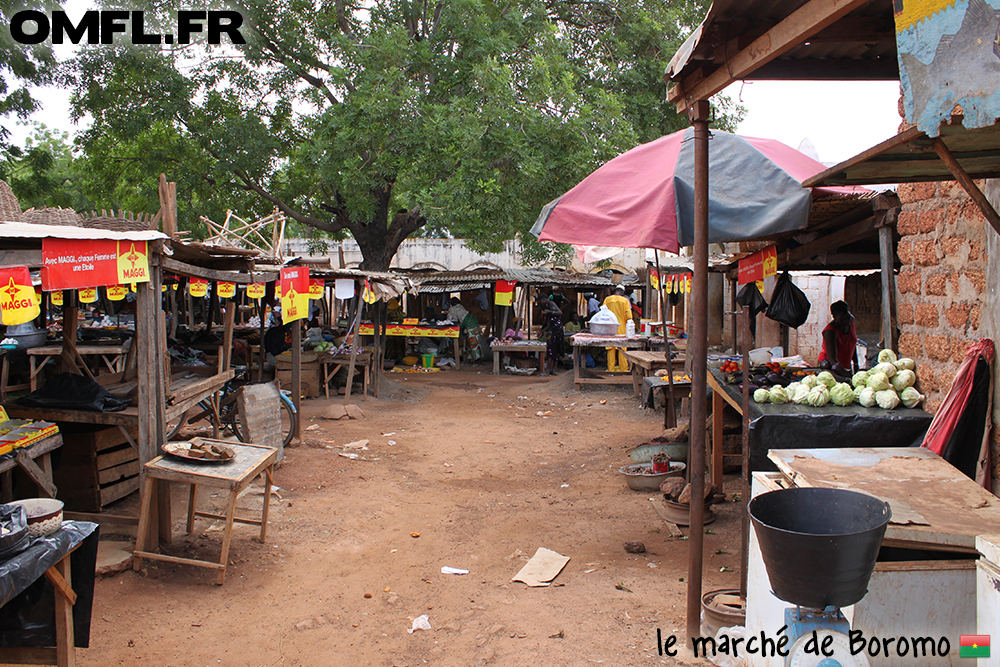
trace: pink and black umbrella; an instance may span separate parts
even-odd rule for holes
[[[578,246],[598,246],[651,248],[678,253],[679,247],[693,244],[694,175],[693,130],[689,128],[639,146],[607,162],[566,193],[545,206],[531,231],[541,240],[572,244]],[[775,140],[743,137],[722,131],[713,131],[709,144],[709,243],[751,240],[806,228],[811,207],[811,191],[800,182],[826,169],[825,165]],[[819,193],[857,193],[861,188],[816,188]]]

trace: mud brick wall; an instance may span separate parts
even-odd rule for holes
[[[897,278],[899,337],[898,352],[917,361],[918,389],[927,396],[924,408],[933,414],[938,410],[947,394],[968,346],[981,338],[990,336],[981,330],[982,309],[989,306],[986,299],[987,251],[987,233],[993,233],[982,214],[957,182],[901,184],[897,190],[903,206],[896,226],[900,237],[898,251],[902,266]],[[994,493],[1000,485],[1000,440],[994,427],[992,453]]]

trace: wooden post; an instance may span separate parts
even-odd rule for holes
[[[168,287],[169,299],[169,303],[171,311],[171,315],[170,338],[176,338],[176,333],[179,322],[178,321],[180,313],[179,310],[179,302],[176,291],[174,288],[175,284]]]
[[[881,324],[884,349],[896,350],[896,305],[894,269],[893,230],[890,226],[879,227],[879,249],[881,273],[882,305]]]
[[[163,351],[161,347],[162,337],[159,332],[164,326],[160,304],[161,278],[158,256],[150,251],[150,282],[137,284],[136,333],[134,340],[137,356],[138,390],[138,417],[139,425],[137,442],[139,451],[140,473],[140,488],[145,489],[145,464],[157,456],[164,441],[165,409],[165,400],[162,365]],[[159,484],[156,502],[152,506],[152,515],[145,544],[154,546],[158,541],[169,542],[170,525],[169,489],[167,484]]]
[[[983,214],[994,230],[1000,233],[1000,216],[973,180],[956,159],[940,137],[933,140],[935,150],[941,159]]]
[[[237,305],[234,297],[226,300],[224,322],[223,345],[223,370],[225,371],[231,368],[232,348],[232,344],[234,332],[234,321]]]
[[[357,307],[353,323],[349,329],[346,340],[353,340],[351,351],[345,395],[344,404],[349,404],[352,384],[354,375],[357,351],[360,341],[360,337],[358,333],[362,310],[363,300],[358,299]],[[369,370],[373,360],[369,359]]]
[[[741,508],[741,563],[740,594],[745,603],[747,592],[747,576],[749,553],[749,539],[750,521],[748,511],[748,505],[750,498],[750,452],[749,421],[750,403],[749,374],[750,365],[749,352],[751,347],[750,338],[750,306],[742,306],[740,318],[744,336],[743,367],[742,413],[741,417],[742,427],[742,483],[740,504]]]
[[[295,424],[293,425],[294,437],[299,438],[300,434],[301,410],[301,354],[302,350],[301,333],[301,322],[298,320],[292,322],[292,381],[293,402],[296,409]]]

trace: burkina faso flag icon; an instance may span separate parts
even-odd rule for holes
[[[960,652],[959,654],[961,658],[986,658],[990,657],[990,635],[960,635]]]

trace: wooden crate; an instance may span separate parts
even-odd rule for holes
[[[107,427],[64,424],[62,430],[64,442],[58,466],[54,468],[54,481],[58,489],[57,497],[66,503],[66,511],[97,512],[110,503],[138,490],[140,465],[137,453],[117,427]]]

